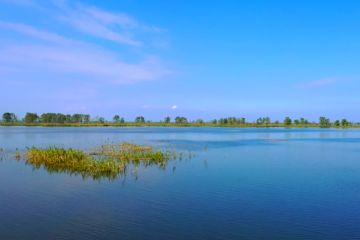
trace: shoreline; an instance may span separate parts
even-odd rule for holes
[[[268,125],[252,123],[242,124],[206,124],[208,123],[200,124],[189,124],[163,123],[159,122],[147,123],[131,123],[133,122],[125,123],[88,123],[66,123],[62,124],[56,123],[1,123],[0,124],[1,127],[54,127],[109,127],[123,128],[130,127],[154,127],[171,128],[169,127],[178,128],[188,128],[192,127],[201,128],[207,127],[212,128],[273,128],[304,129],[308,128],[323,129],[359,129],[360,125],[354,125],[346,127],[337,127],[333,126],[329,127],[321,127],[317,124],[297,125],[294,124],[286,126],[283,124],[268,124]]]

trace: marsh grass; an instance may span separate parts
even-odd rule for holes
[[[164,168],[169,159],[176,159],[176,155],[175,151],[163,151],[159,149],[156,149],[150,146],[140,145],[125,142],[120,144],[111,144],[103,145],[95,149],[88,154],[95,156],[99,158],[106,158],[115,159],[121,162],[128,164],[130,163],[135,165],[144,164],[145,166],[152,165],[157,165]]]
[[[88,152],[70,148],[68,149],[55,147],[41,148],[36,148],[34,147],[27,149],[26,156],[26,163],[38,168],[44,167],[43,168],[50,172],[63,172],[80,175],[85,178],[88,177],[95,179],[105,178],[112,179],[116,178],[119,174],[124,173],[129,165],[135,166],[136,167],[142,164],[145,166],[156,165],[162,168],[165,168],[168,161],[176,158],[176,153],[173,151],[163,151],[150,146],[146,146],[129,143],[122,143],[120,144],[113,144],[103,145]]]

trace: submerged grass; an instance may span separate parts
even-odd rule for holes
[[[157,165],[161,167],[165,167],[168,160],[177,158],[175,152],[164,151],[148,146],[139,145],[130,143],[123,143],[119,144],[103,145],[89,152],[87,152],[70,148],[68,149],[55,147],[43,148],[37,148],[33,147],[28,149],[26,153],[26,162],[38,168],[44,167],[48,172],[66,172],[72,174],[79,174],[84,177],[91,177],[95,179],[105,178],[114,179],[120,174],[125,172],[128,165],[132,164],[136,166],[143,164],[146,166],[153,165]]]
[[[4,158],[5,154],[5,150],[4,149],[0,147],[0,160],[1,162]]]

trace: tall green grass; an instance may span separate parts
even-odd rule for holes
[[[32,147],[28,149],[25,155],[26,157],[26,163],[38,168],[44,167],[43,168],[50,172],[64,172],[72,174],[79,174],[83,177],[91,177],[95,179],[105,178],[112,179],[116,178],[120,173],[125,173],[127,166],[132,165],[137,166],[141,164],[145,166],[153,165],[157,165],[161,167],[165,167],[168,160],[176,158],[176,152],[164,151],[148,146],[139,145],[130,143],[122,143],[120,144],[102,145],[89,152],[87,152],[70,148],[68,149],[55,147],[41,148]]]

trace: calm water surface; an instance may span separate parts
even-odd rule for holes
[[[7,157],[0,161],[0,239],[360,239],[360,130],[278,129],[187,128],[52,128],[30,127],[0,127],[0,146]],[[140,168],[136,174],[131,173],[112,181],[96,181],[62,173],[52,174],[40,169],[36,170],[20,161],[13,159],[16,148],[23,150],[31,146],[57,146],[87,149],[100,144],[121,142],[122,141],[149,144],[161,147],[174,147],[179,150],[193,152],[196,157],[170,162],[165,171],[156,167]]]

